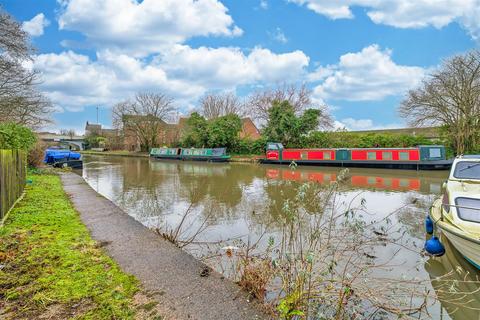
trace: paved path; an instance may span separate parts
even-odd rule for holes
[[[246,319],[263,319],[267,318],[256,303],[249,303],[245,292],[232,282],[223,278],[220,274],[212,271],[207,278],[199,275],[206,266],[184,251],[163,239],[136,221],[107,199],[97,193],[79,176],[73,173],[64,173],[61,177],[65,190],[70,197],[82,220],[90,231],[92,238],[104,245],[106,251],[121,267],[125,271],[137,277],[147,290],[157,292],[154,296],[161,305],[173,311],[174,317],[178,319]]]

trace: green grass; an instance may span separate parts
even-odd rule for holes
[[[122,272],[117,264],[108,257],[90,236],[63,190],[59,177],[55,175],[31,175],[32,185],[27,186],[26,195],[12,211],[3,228],[0,229],[0,319],[4,311],[9,318],[32,318],[44,314],[49,314],[55,310],[53,319],[71,318],[80,319],[129,319],[135,316],[135,308],[132,303],[134,294],[139,290],[139,284],[135,278]]]

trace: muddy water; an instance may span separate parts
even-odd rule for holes
[[[340,168],[300,167],[293,171],[288,166],[275,166],[244,164],[213,164],[194,162],[157,161],[144,158],[85,156],[83,175],[85,179],[93,188],[125,210],[128,214],[148,227],[161,230],[175,230],[187,213],[189,214],[180,232],[184,240],[196,235],[194,243],[185,249],[200,258],[211,253],[204,246],[194,245],[198,243],[212,243],[234,239],[253,241],[263,233],[276,231],[270,229],[284,200],[295,195],[293,184],[309,181],[327,184],[337,179]],[[389,272],[400,277],[406,275],[431,280],[427,289],[439,292],[441,303],[432,306],[429,311],[434,319],[480,319],[480,312],[471,308],[480,308],[480,294],[472,293],[467,296],[456,297],[457,301],[453,304],[451,295],[442,297],[443,285],[434,279],[447,273],[449,279],[454,280],[459,292],[473,292],[478,286],[475,282],[480,273],[472,267],[445,241],[448,253],[440,258],[427,258],[418,253],[425,240],[423,221],[430,204],[441,192],[441,186],[449,172],[410,171],[378,169],[350,169],[346,181],[345,201],[364,201],[367,213],[364,219],[377,220],[395,212],[392,223],[404,226],[407,231],[408,247],[395,256],[395,268]],[[389,255],[388,248],[383,248],[377,255]],[[468,306],[459,308],[458,304]]]

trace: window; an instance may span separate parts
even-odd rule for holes
[[[392,152],[382,152],[382,159],[385,160],[392,160]]]
[[[480,162],[474,161],[459,161],[455,166],[453,176],[458,179],[467,179],[480,180]]]
[[[326,160],[331,160],[331,152],[329,151],[325,151],[327,152],[323,152],[323,159]]]
[[[457,207],[458,216],[463,220],[480,223],[480,199],[467,198],[463,197],[459,197],[455,199],[455,203]]]
[[[405,152],[405,151],[403,152],[399,152],[399,158],[401,161],[405,161],[409,160],[409,152]]]
[[[367,152],[367,159],[370,160],[376,160],[376,152]]]
[[[272,144],[268,144],[267,147],[268,150],[277,150],[278,148],[276,144],[270,143]]]
[[[439,148],[430,148],[429,151],[429,158],[440,158],[441,156],[441,149]]]

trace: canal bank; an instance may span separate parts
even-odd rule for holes
[[[59,177],[44,172],[40,174],[28,174],[30,183],[26,186],[24,196],[13,208],[4,225],[0,227],[0,319],[65,319],[69,318],[96,319],[172,319],[162,306],[150,298],[150,293],[144,291],[136,279],[122,271],[116,262],[105,254],[98,242],[93,241],[65,193]]]
[[[268,317],[261,312],[261,306],[255,302],[250,302],[247,294],[239,287],[219,274],[213,271],[190,255],[157,235],[129,216],[117,206],[96,192],[79,176],[73,173],[63,173],[61,177],[65,191],[69,196],[75,208],[80,214],[82,222],[87,226],[93,239],[101,243],[106,251],[120,266],[124,271],[133,275],[141,281],[146,290],[157,293],[153,296],[158,303],[173,311],[176,319],[264,319]]]
[[[91,155],[112,156],[121,157],[148,158],[150,157],[148,153],[142,152],[117,151],[96,151],[87,150],[79,152],[85,155]],[[229,162],[252,163],[258,163],[263,157],[263,155],[232,155]]]

